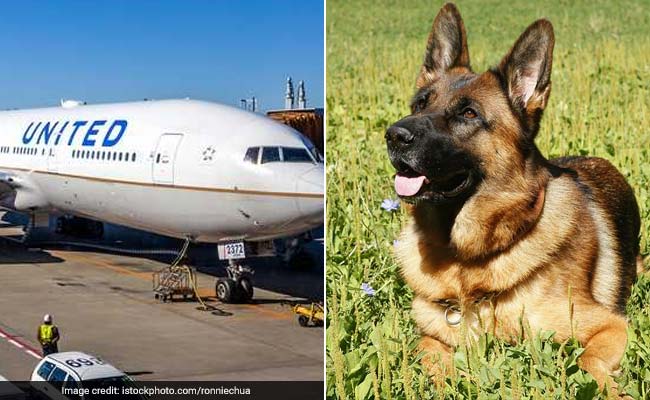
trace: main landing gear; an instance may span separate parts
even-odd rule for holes
[[[227,277],[223,278],[218,278],[216,282],[216,296],[222,303],[247,303],[252,300],[254,292],[252,281],[253,270],[250,267],[239,264],[234,260],[230,258],[228,267],[226,267]]]
[[[227,277],[217,279],[215,286],[217,299],[224,303],[249,303],[253,297],[254,291],[252,280],[253,270],[249,267],[237,262],[245,258],[245,253],[243,241],[220,245],[225,249],[220,250],[220,258],[227,258],[230,264],[226,267]],[[181,296],[185,299],[191,297],[199,301],[205,310],[211,310],[215,308],[205,304],[199,294],[195,269],[182,264],[193,238],[187,237],[181,250],[171,265],[153,274],[153,285],[155,297],[164,301],[170,300],[175,296]]]

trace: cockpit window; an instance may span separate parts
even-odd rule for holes
[[[322,163],[322,157],[315,148],[293,147],[269,147],[256,146],[248,148],[244,157],[244,162],[248,162],[252,164],[261,164],[277,162],[298,163]]]
[[[258,160],[259,147],[250,147],[249,149],[248,147],[244,160],[245,162],[249,162],[255,164],[257,164]]]
[[[283,157],[283,162],[307,162],[314,163],[308,152],[305,148],[296,148],[282,147]]]
[[[275,147],[264,147],[262,151],[262,156],[261,163],[264,164],[264,163],[277,162],[281,161],[279,152],[279,148]]]
[[[323,163],[324,159],[322,155],[310,139],[305,136],[301,136],[302,141],[305,146],[309,151],[315,161],[319,163]]]

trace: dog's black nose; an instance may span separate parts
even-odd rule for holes
[[[405,144],[409,144],[413,142],[415,136],[412,132],[405,128],[393,125],[386,131],[385,138],[388,142],[398,143]]]

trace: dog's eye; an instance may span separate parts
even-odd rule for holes
[[[412,100],[411,105],[411,109],[412,113],[416,113],[420,112],[427,107],[432,91],[427,89],[428,90],[421,90],[416,94]]]
[[[467,107],[462,112],[463,117],[467,119],[473,119],[477,117],[478,115],[476,111],[474,109]]]
[[[428,103],[428,97],[422,97],[424,98],[419,98],[415,100],[412,104],[412,110],[415,114],[415,112],[419,112],[425,109]]]

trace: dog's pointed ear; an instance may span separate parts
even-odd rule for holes
[[[458,67],[464,67],[470,70],[470,64],[466,33],[465,28],[460,13],[454,4],[448,2],[442,8],[434,20],[432,28],[428,38],[427,46],[423,64],[416,83],[418,89],[437,79],[451,68]]]
[[[503,59],[498,68],[507,91],[508,96],[514,108],[532,123],[531,127],[536,132],[542,112],[546,106],[550,94],[552,61],[554,42],[553,26],[548,20],[540,19],[529,26],[520,36],[510,51]]]

